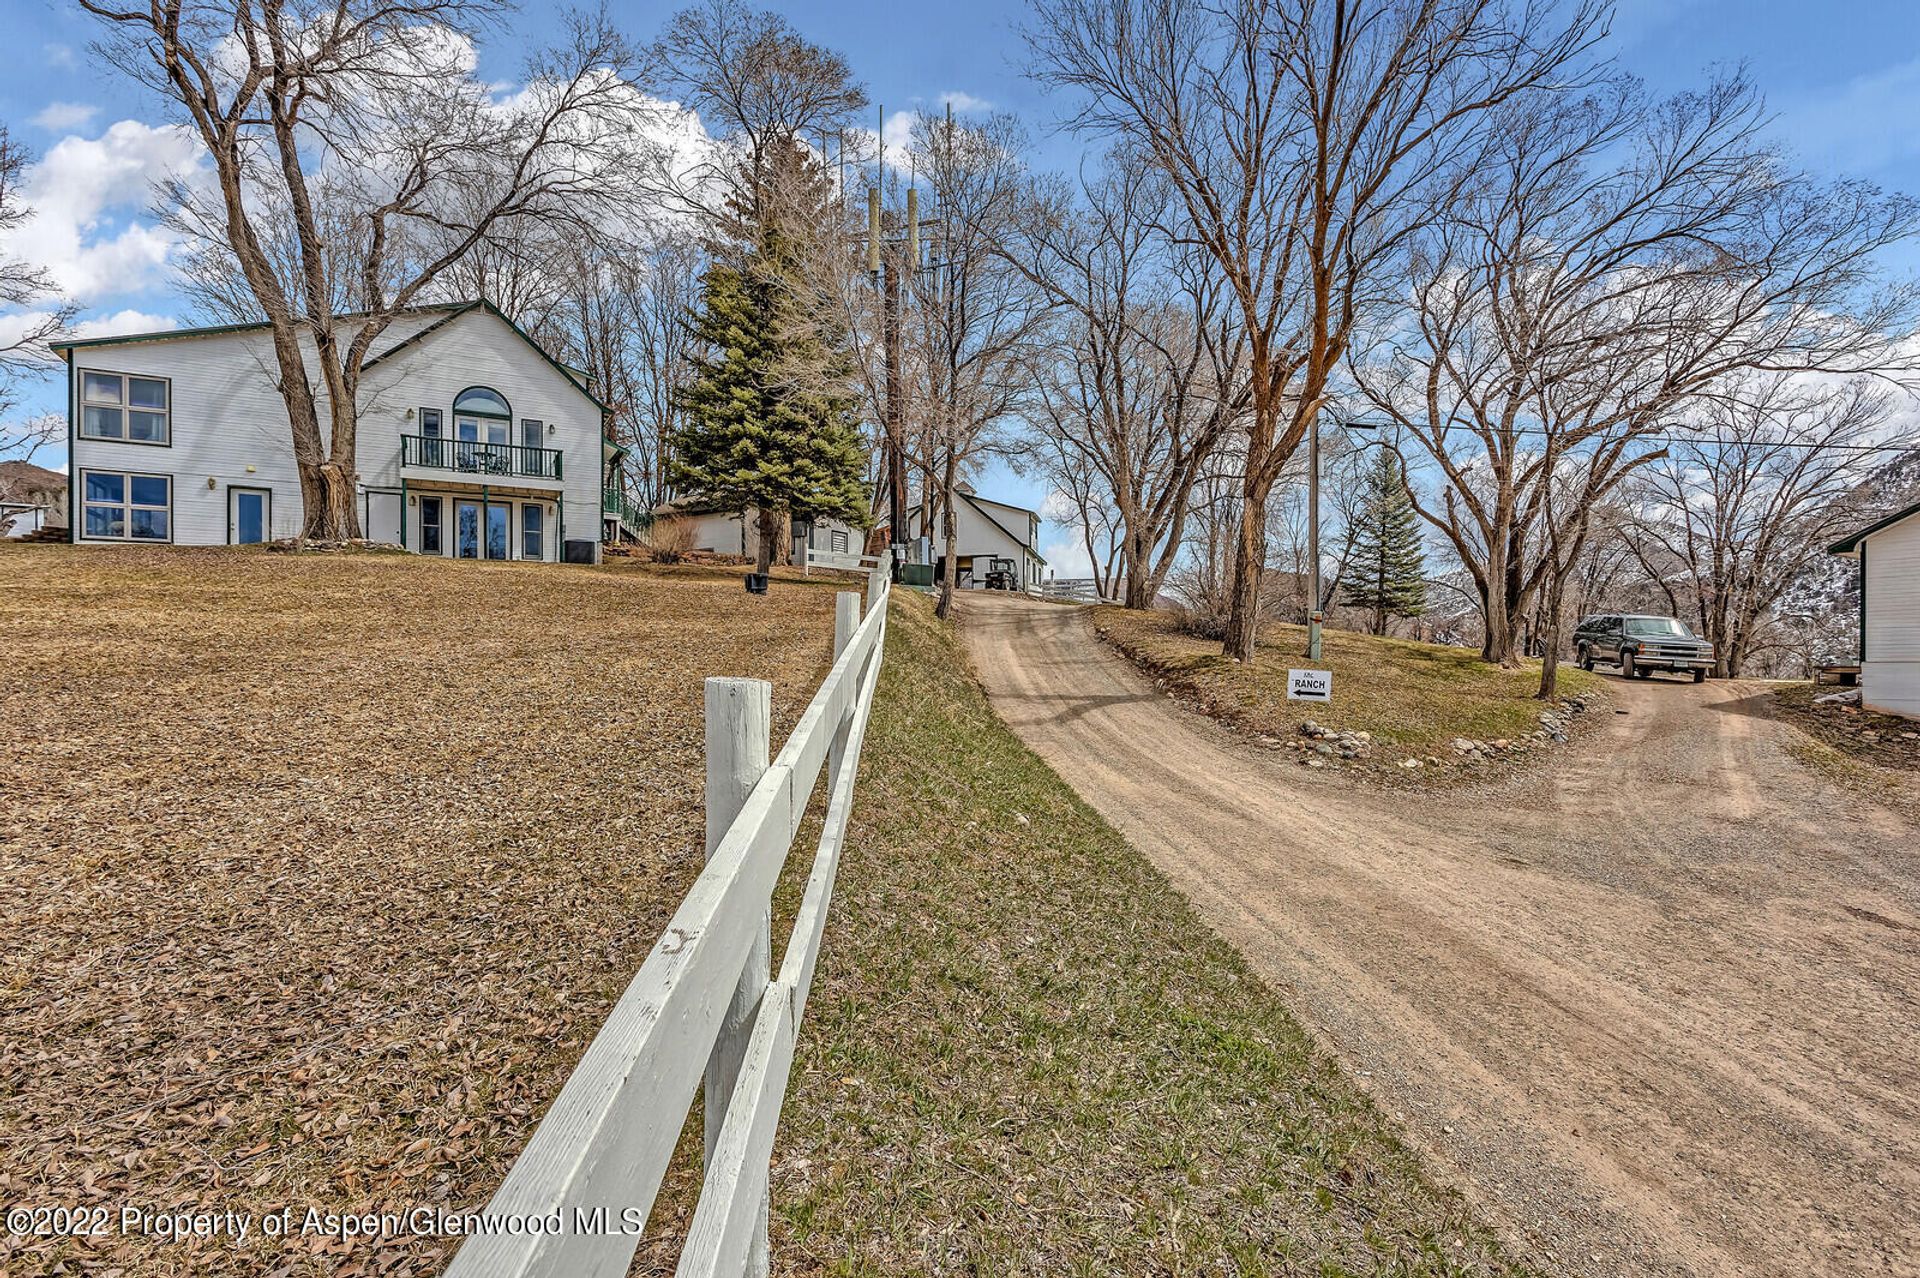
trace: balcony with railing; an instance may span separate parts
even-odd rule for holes
[[[603,514],[617,518],[629,529],[639,532],[650,524],[651,516],[629,498],[622,487],[609,486],[603,489]]]
[[[425,469],[472,477],[478,480],[528,479],[558,481],[562,479],[562,455],[561,450],[501,443],[489,443],[412,435],[402,435],[402,468]]]

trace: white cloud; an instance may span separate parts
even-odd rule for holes
[[[43,53],[48,64],[53,67],[72,68],[78,65],[77,55],[71,46],[59,43],[50,43],[43,46]]]
[[[173,330],[180,325],[172,316],[147,313],[134,309],[123,309],[116,312],[82,320],[74,324],[69,336],[80,340]],[[17,341],[22,335],[36,330],[54,314],[50,309],[42,308],[0,314],[0,350]]]
[[[98,114],[99,108],[88,104],[55,101],[49,104],[32,118],[32,123],[50,132],[65,133],[85,126]]]
[[[1047,563],[1047,569],[1054,577],[1067,579],[1092,577],[1093,569],[1078,511],[1071,497],[1057,488],[1048,491],[1039,504],[1039,512],[1044,525],[1057,534],[1051,539],[1042,538],[1040,550]]]
[[[143,312],[133,309],[124,309],[108,315],[81,321],[74,326],[74,338],[87,339],[169,331],[179,326],[174,317]]]
[[[938,100],[941,106],[950,107],[957,113],[964,113],[991,110],[993,104],[989,101],[958,90],[941,94]]]
[[[201,146],[183,126],[150,126],[135,120],[120,120],[95,139],[69,135],[50,149],[25,175],[23,201],[33,214],[6,237],[5,252],[48,270],[61,294],[83,304],[94,299],[161,288],[168,283],[164,269],[177,238],[146,219],[156,182],[169,177],[192,178],[201,167]]]
[[[1082,540],[1042,540],[1041,553],[1047,562],[1046,572],[1056,579],[1082,579],[1093,577],[1093,565]]]

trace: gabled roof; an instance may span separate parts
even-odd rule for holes
[[[366,361],[364,367],[369,369],[411,347],[423,343],[464,316],[477,311],[492,315],[505,325],[602,413],[609,413],[611,409],[581,383],[585,374],[558,361],[497,307],[486,299],[477,299],[460,305],[445,316],[425,326]]]
[[[1920,514],[1920,502],[1894,513],[1832,545],[1828,549],[1829,554],[1847,556],[1857,555],[1861,544],[1868,537],[1908,518]]]
[[[1015,533],[983,506],[989,505],[1020,512],[1037,518],[1037,511],[988,498],[982,498],[963,489],[956,489],[956,495],[963,499],[991,524],[998,529],[1018,546],[1043,564],[1048,562],[1025,533]],[[913,513],[922,513],[925,503],[917,503],[911,508]]]
[[[200,338],[266,330],[272,327],[267,320],[239,323],[190,327],[95,338],[66,340],[50,343],[51,348],[57,351],[136,343]],[[472,307],[471,301],[420,305],[403,309],[396,315],[409,315],[457,311]],[[341,320],[364,318],[367,312],[349,312],[335,317]]]
[[[464,315],[479,309],[496,317],[603,413],[612,411],[583,384],[588,375],[557,360],[498,308],[485,298],[467,301],[424,305],[402,309],[396,315],[440,314],[439,318],[366,360],[364,367],[369,369],[399,352],[423,341]],[[53,343],[52,348],[59,351],[135,343],[202,338],[268,330],[271,326],[266,320],[246,323],[195,327],[90,339],[78,339]],[[366,312],[351,312],[336,316],[340,321],[365,318]]]

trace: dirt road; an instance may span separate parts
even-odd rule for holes
[[[1569,1275],[1920,1275],[1920,833],[1898,817],[1836,791],[1784,752],[1750,685],[1614,682],[1616,713],[1534,776],[1478,789],[1407,795],[1324,775],[1253,749],[1167,700],[1091,636],[1080,610],[1008,597],[967,597],[961,623],[977,670],[1005,720],[1187,893],[1201,912],[1268,976],[1434,1159],[1540,1262]]]

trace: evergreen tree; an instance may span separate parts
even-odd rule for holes
[[[1349,529],[1348,580],[1343,589],[1343,603],[1372,610],[1372,633],[1384,635],[1389,617],[1416,617],[1425,611],[1424,554],[1418,520],[1398,457],[1382,448],[1367,476],[1362,504]]]
[[[788,518],[837,518],[860,528],[867,524],[866,455],[852,388],[852,363],[833,301],[814,275],[826,257],[814,252],[833,227],[818,162],[797,148],[733,203],[735,241],[718,252],[704,279],[701,311],[695,318],[694,376],[684,398],[687,420],[675,439],[674,486],[718,507],[759,511],[758,571],[765,573]]]

